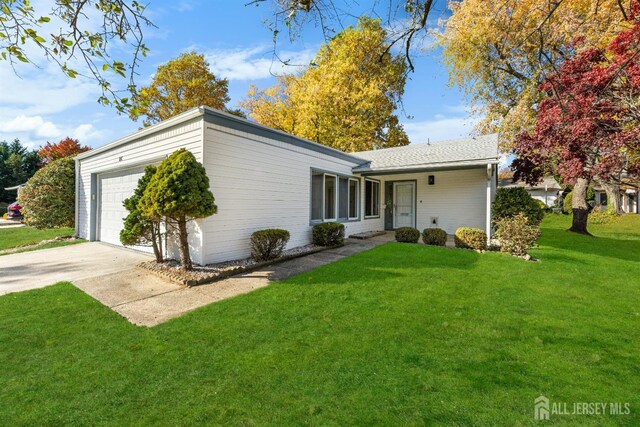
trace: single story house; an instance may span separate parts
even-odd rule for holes
[[[562,195],[562,187],[553,176],[546,176],[538,183],[534,185],[529,185],[521,181],[513,182],[513,174],[500,175],[498,182],[498,187],[503,188],[522,187],[529,193],[531,197],[544,203],[548,207],[554,207],[558,198]]]
[[[430,144],[421,144],[356,153],[346,153],[207,107],[198,107],[76,157],[76,230],[78,237],[120,245],[119,236],[127,212],[122,205],[123,200],[131,195],[146,165],[159,163],[178,148],[186,147],[205,166],[218,209],[217,215],[191,222],[190,238],[191,254],[195,263],[206,264],[247,257],[250,253],[250,236],[254,231],[267,228],[283,228],[291,233],[289,248],[310,243],[312,226],[323,221],[336,221],[344,223],[347,235],[380,230],[391,230],[406,226],[419,228],[439,227],[451,234],[460,226],[476,227],[491,231],[491,204],[494,198],[497,180],[498,149],[496,136],[492,135]],[[176,250],[170,246],[171,255]]]
[[[620,206],[623,212],[628,213],[640,213],[640,203],[638,203],[640,196],[640,180],[624,177],[620,186],[620,198],[621,204]],[[605,190],[600,185],[596,184],[593,187],[595,191],[595,201],[596,205],[604,206],[608,206],[608,196]]]

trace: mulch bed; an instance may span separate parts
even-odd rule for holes
[[[158,263],[155,261],[149,261],[139,264],[138,267],[164,278],[187,287],[195,286],[210,283],[224,279],[234,275],[253,270],[273,264],[308,255],[326,250],[331,248],[313,245],[307,245],[283,251],[280,257],[274,260],[258,262],[250,258],[202,266],[194,265],[193,271],[181,271],[179,262],[174,260],[168,260],[163,263]]]

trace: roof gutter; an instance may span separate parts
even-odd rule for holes
[[[368,168],[358,167],[352,169],[353,173],[358,173],[362,175],[376,175],[395,174],[408,173],[423,172],[438,171],[451,170],[468,169],[480,167],[488,165],[495,165],[500,163],[500,158],[493,158],[482,161],[464,162],[450,162],[438,164],[424,164],[407,167],[397,167],[372,169]]]
[[[74,161],[82,160],[115,148],[140,138],[145,137],[182,123],[204,115],[204,107],[197,107],[166,120],[135,132],[98,148],[87,151],[74,157]]]

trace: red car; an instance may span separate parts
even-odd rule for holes
[[[19,202],[15,202],[11,204],[10,204],[7,209],[7,217],[10,219],[22,219],[23,215],[20,211],[23,208],[17,203]]]

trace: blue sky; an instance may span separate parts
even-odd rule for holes
[[[273,17],[269,0],[259,6],[245,6],[246,1],[214,0],[193,0],[161,1],[157,0],[149,2],[148,15],[159,28],[148,28],[145,33],[150,53],[139,70],[138,85],[148,84],[157,66],[188,50],[196,50],[205,54],[215,75],[229,79],[230,107],[234,107],[245,95],[251,83],[263,88],[274,83],[273,73],[297,71],[295,67],[284,67],[280,62],[272,60],[272,35],[263,20]],[[7,62],[0,62],[0,92],[2,96],[0,107],[0,140],[9,140],[17,137],[35,149],[47,141],[55,142],[66,136],[77,138],[84,144],[97,147],[134,131],[142,126],[123,115],[118,115],[114,108],[97,105],[99,91],[93,81],[66,78],[51,64],[42,61],[37,68],[30,65],[19,64],[17,77]],[[464,98],[456,88],[447,87],[447,71],[440,62],[439,52],[430,50],[415,56],[415,69],[405,87],[404,112],[398,112],[413,144],[469,135],[477,119],[469,117]],[[308,63],[315,53],[323,40],[319,29],[309,24],[295,42],[290,43],[286,37],[278,41],[278,54],[294,63]],[[355,16],[369,9],[365,0],[347,12]],[[432,20],[447,17],[441,0]],[[36,8],[49,4],[51,0],[36,0]],[[344,18],[343,23],[348,24],[356,19]]]

